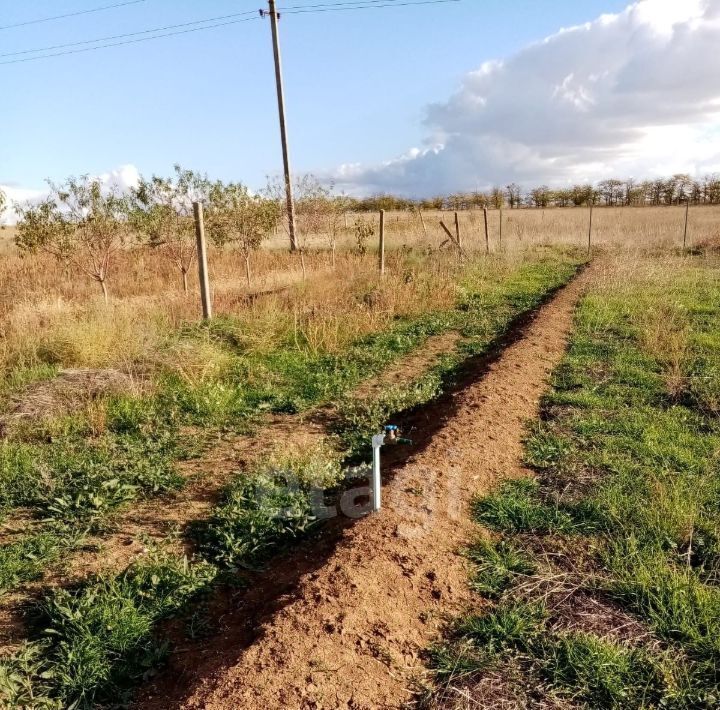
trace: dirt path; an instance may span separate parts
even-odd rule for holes
[[[256,436],[225,434],[207,446],[205,452],[198,458],[180,463],[179,470],[187,482],[178,493],[137,501],[129,508],[120,512],[116,521],[116,529],[87,539],[80,550],[68,555],[38,580],[25,584],[21,589],[0,598],[0,653],[11,653],[26,636],[24,617],[28,605],[49,586],[68,586],[98,572],[120,571],[144,554],[149,540],[167,545],[170,535],[173,548],[180,553],[192,553],[192,541],[182,534],[194,522],[205,519],[225,486],[238,471],[247,470],[256,458],[266,452]],[[423,345],[391,365],[385,372],[360,384],[350,395],[357,398],[366,398],[387,387],[412,380],[432,366],[442,354],[452,351],[460,337],[456,331],[427,338]],[[263,439],[284,442],[285,446],[310,445],[325,438],[329,424],[337,414],[331,407],[318,407],[296,415],[279,414],[267,415],[257,425],[264,433]],[[19,530],[27,532],[27,525],[19,523]],[[0,539],[6,533],[0,528]]]
[[[386,488],[384,511],[343,530],[341,541],[330,550],[317,550],[322,563],[297,565],[295,590],[266,619],[254,643],[242,644],[240,633],[229,624],[222,635],[184,665],[181,685],[193,688],[183,697],[174,696],[167,686],[146,689],[139,708],[263,709],[398,708],[411,698],[413,678],[422,673],[421,651],[438,638],[443,622],[470,602],[465,559],[457,551],[476,532],[466,511],[472,496],[502,477],[520,475],[525,420],[537,414],[538,403],[550,373],[563,354],[575,306],[591,270],[587,271],[540,309],[519,340],[510,345],[479,379],[455,395],[451,417],[442,422],[427,445],[396,472],[392,485]],[[239,608],[234,624],[252,624]]]

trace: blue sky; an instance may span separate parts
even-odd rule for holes
[[[0,184],[39,188],[44,178],[61,179],[70,174],[99,173],[130,163],[144,173],[167,173],[175,161],[225,179],[241,179],[256,187],[281,166],[268,22],[252,21],[213,30],[76,55],[0,66],[3,106],[0,112]],[[620,0],[465,0],[453,4],[286,16],[281,21],[292,160],[299,170],[331,170],[342,162],[371,164],[388,159],[422,142],[425,105],[445,98],[459,85],[463,76],[489,59],[505,57],[563,27],[590,20],[604,12],[616,12],[626,5]],[[134,5],[68,19],[0,31],[0,54],[130,32],[256,9],[259,0],[148,0]],[[36,0],[31,3],[0,0],[1,25],[111,4],[112,0]],[[289,0],[279,5],[310,4],[308,0]]]
[[[699,175],[720,171],[720,0],[463,0],[454,3],[306,14],[284,14],[281,25],[292,162],[297,172],[315,172],[349,193],[396,192],[415,196],[490,187],[516,181],[527,187],[541,183],[555,185],[614,177],[644,178],[683,172]],[[269,22],[256,18],[257,0],[135,0],[123,7],[0,31],[0,76],[3,104],[0,114],[0,186],[13,201],[33,197],[47,179],[87,173],[128,186],[139,174],[169,174],[174,163],[260,188],[281,167]],[[240,24],[142,43],[23,63],[3,63],[26,56],[12,53],[245,12],[253,19]],[[36,0],[30,4],[0,0],[1,26],[114,4],[122,0]],[[279,0],[279,6],[338,3],[343,0]]]

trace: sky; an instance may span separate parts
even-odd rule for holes
[[[416,196],[516,182],[558,184],[603,178],[720,171],[720,0],[476,0],[407,6],[400,0],[384,0],[399,6],[338,12],[284,13],[280,22],[291,155],[294,170],[319,174],[350,193],[396,192]],[[169,174],[175,162],[225,180],[240,180],[257,189],[282,169],[269,24],[254,14],[261,3],[254,0],[137,0],[111,9],[14,27],[9,25],[116,4],[122,0],[0,0],[0,187],[14,200],[38,195],[46,178],[58,181],[70,175],[91,174],[122,186],[132,184],[139,174]],[[246,12],[248,20],[217,28],[133,44],[25,62],[26,51]],[[279,0],[278,6],[336,4],[342,0]]]

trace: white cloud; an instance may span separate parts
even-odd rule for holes
[[[425,148],[413,150],[396,159],[377,166],[345,165],[335,176],[340,187],[361,192],[392,191],[420,194],[475,188],[509,181],[560,184],[570,181],[615,176],[641,176],[686,171],[697,173],[717,169],[720,159],[720,0],[640,0],[618,14],[604,15],[589,23],[565,29],[500,61],[489,61],[466,76],[460,89],[446,101],[429,105],[425,122],[428,132]]]
[[[17,219],[17,215],[13,207],[14,203],[21,204],[41,201],[48,193],[48,189],[29,189],[10,184],[4,185],[0,182],[0,190],[5,194],[8,205],[6,210],[0,217],[0,224],[14,224]],[[138,186],[140,174],[136,166],[129,164],[96,176],[103,186],[109,189],[118,189],[121,193]]]

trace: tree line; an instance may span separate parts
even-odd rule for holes
[[[352,209],[356,211],[399,210],[460,210],[478,208],[523,208],[574,207],[592,205],[621,206],[656,206],[686,204],[720,204],[720,174],[710,174],[696,180],[686,174],[676,174],[670,177],[639,181],[632,178],[603,180],[595,184],[584,183],[562,188],[551,188],[545,184],[525,190],[517,182],[485,191],[462,192],[421,199],[413,199],[387,194],[380,194],[361,199],[351,199]]]
[[[15,241],[22,253],[44,252],[55,258],[65,269],[71,267],[97,282],[107,301],[108,283],[118,251],[134,243],[163,251],[178,270],[183,290],[188,291],[188,274],[196,257],[193,202],[203,202],[206,219],[206,232],[217,247],[233,246],[244,256],[246,281],[251,285],[251,256],[271,234],[287,229],[283,180],[270,180],[264,190],[253,192],[240,182],[222,182],[176,165],[172,176],[141,177],[137,186],[125,192],[105,186],[97,179],[84,176],[58,184],[48,181],[49,192],[41,201],[13,205],[18,217]],[[336,243],[342,230],[348,228],[348,213],[387,210],[459,210],[477,208],[566,207],[596,204],[611,206],[699,204],[720,204],[720,175],[710,175],[696,180],[682,173],[668,178],[642,181],[611,179],[559,189],[542,186],[525,191],[514,182],[502,188],[414,200],[391,195],[377,195],[361,199],[339,194],[310,174],[294,180],[296,224],[301,241],[300,258],[304,273],[303,237],[313,234],[325,239],[335,266]],[[355,232],[359,253],[364,253],[371,226],[358,218],[351,227]],[[8,201],[0,190],[0,216]]]

